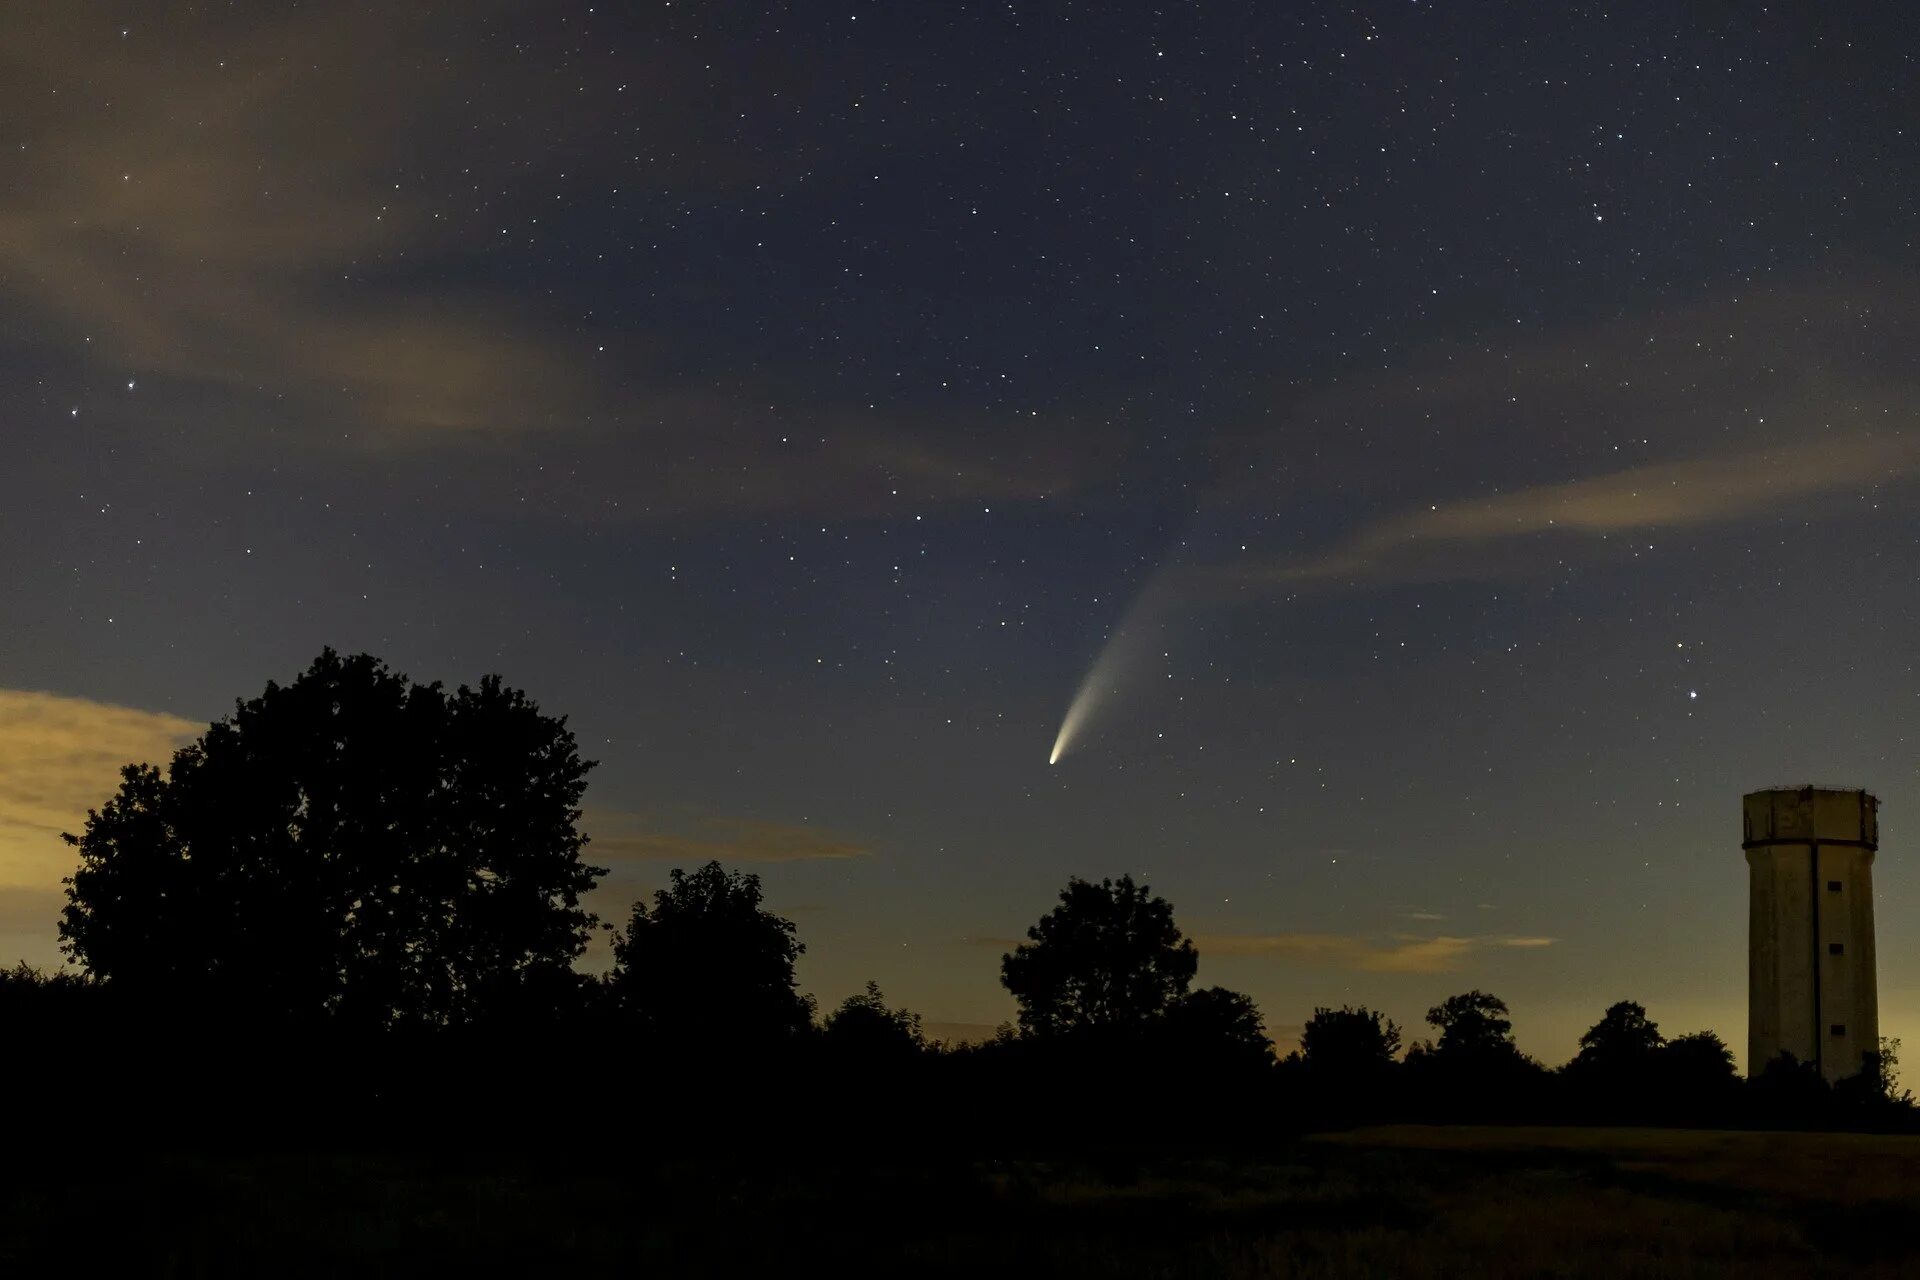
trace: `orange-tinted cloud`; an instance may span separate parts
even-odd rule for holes
[[[121,766],[137,761],[165,765],[175,748],[205,726],[175,716],[49,693],[0,689],[0,949],[0,963],[10,962],[15,952],[43,965],[55,959],[55,922],[64,899],[60,883],[75,867],[74,851],[59,838],[63,832],[79,832],[89,808],[97,807],[115,792]]]
[[[43,692],[0,690],[0,888],[52,890],[72,867],[72,851],[58,838],[63,831],[78,832],[88,808],[98,806],[115,792],[121,766],[135,762],[167,763],[176,747],[204,727],[179,717]]]
[[[1552,945],[1555,939],[1542,937],[1464,937],[1454,936],[1377,938],[1359,935],[1304,933],[1199,936],[1194,940],[1203,957],[1234,956],[1288,959],[1369,973],[1434,973],[1455,971],[1475,952],[1504,947],[1536,948]]]

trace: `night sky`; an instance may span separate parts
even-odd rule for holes
[[[1746,891],[1739,794],[1787,781],[1867,786],[1884,801],[1878,888],[1883,1031],[1920,1044],[1920,592],[1919,25],[1904,4],[1181,4],[116,4],[0,0],[0,959],[58,963],[53,924],[72,831],[127,759],[152,759],[330,644],[455,684],[495,671],[570,722],[598,767],[587,799],[602,918],[708,856],[758,872],[807,945],[801,984],[831,1006],[871,977],[943,1031],[1010,1018],[997,960],[1073,874],[1144,876],[1201,946],[1201,979],[1251,993],[1284,1045],[1316,1004],[1371,1003],[1409,1025],[1442,996],[1478,985],[1509,1000],[1522,1048],[1558,1063],[1608,1002],[1639,998],[1669,1034],[1711,1026],[1744,1052]],[[1083,723],[1050,767],[1060,721],[1092,668]]]

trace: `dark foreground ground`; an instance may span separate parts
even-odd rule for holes
[[[1639,1130],[1425,1128],[1406,1126],[1309,1139],[1230,1159],[1161,1155],[1059,1160],[944,1158],[935,1143],[907,1136],[887,1156],[729,1155],[652,1162],[624,1171],[611,1159],[173,1156],[151,1152],[95,1161],[14,1146],[0,1171],[0,1276],[156,1275],[838,1275],[1214,1277],[1539,1276],[1887,1276],[1920,1274],[1920,1137]]]

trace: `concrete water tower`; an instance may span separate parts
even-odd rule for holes
[[[1749,1072],[1756,1075],[1783,1051],[1817,1067],[1830,1082],[1859,1072],[1864,1052],[1878,1050],[1877,994],[1871,869],[1877,848],[1877,799],[1863,790],[1810,787],[1768,789],[1744,796],[1744,848],[1750,869]]]

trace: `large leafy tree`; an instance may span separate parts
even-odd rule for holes
[[[651,910],[643,900],[634,904],[627,928],[613,943],[615,962],[606,982],[616,1005],[633,1024],[686,1052],[778,1045],[805,1035],[811,1028],[813,1002],[797,991],[793,964],[804,951],[791,922],[763,908],[760,878],[710,862],[691,872],[673,869],[668,887],[656,892]]]
[[[1018,1003],[1021,1028],[1030,1035],[1053,1035],[1091,1030],[1140,1029],[1163,1016],[1187,991],[1197,969],[1197,953],[1175,924],[1171,905],[1127,876],[1097,884],[1074,877],[1060,896],[1060,903],[1028,930],[1028,941],[1002,957],[1002,982]]]
[[[175,755],[165,774],[152,765],[127,766],[118,792],[72,837],[81,863],[69,880],[60,931],[64,948],[86,970],[117,988],[179,1000],[215,999],[228,1013],[295,1021],[324,1017],[370,1026],[458,1024],[482,1018],[495,1000],[511,1003],[530,985],[564,984],[596,921],[579,902],[603,871],[584,863],[579,804],[589,769],[563,719],[546,716],[524,694],[491,677],[449,694],[440,684],[415,684],[371,656],[344,657],[328,649],[290,685],[272,683]]]

